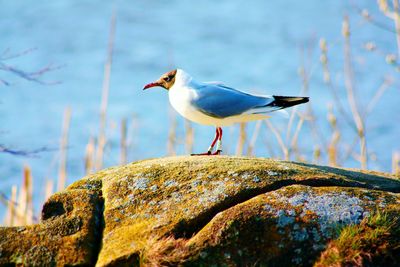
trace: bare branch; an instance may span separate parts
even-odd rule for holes
[[[37,154],[41,152],[44,152],[55,151],[56,149],[44,147],[28,151],[20,150],[16,150],[8,148],[1,144],[0,145],[0,153],[7,153],[16,156],[33,157],[37,157]]]
[[[0,57],[0,61],[4,61],[20,57],[30,53],[38,49],[36,48],[30,48],[14,54],[10,54],[11,49],[10,48],[6,48],[8,49],[5,49]]]
[[[59,84],[59,81],[44,81],[38,78],[46,73],[59,69],[63,67],[63,65],[55,65],[51,63],[43,67],[36,71],[30,72],[25,71],[21,69],[5,63],[5,61],[17,58],[28,54],[38,49],[35,48],[31,48],[18,53],[11,54],[9,47],[0,54],[0,70],[6,72],[10,73],[16,76],[26,80],[38,83],[44,85],[50,85]],[[8,86],[12,84],[5,80],[0,78],[0,84]]]
[[[61,83],[60,81],[56,81],[46,82],[41,80],[37,78],[47,72],[61,68],[61,66],[53,66],[49,65],[40,69],[37,71],[29,73],[22,70],[14,67],[10,65],[0,62],[0,70],[11,73],[26,80],[36,82],[43,85],[52,85]]]

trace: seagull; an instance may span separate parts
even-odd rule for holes
[[[181,116],[193,122],[204,125],[211,125],[216,127],[216,131],[215,136],[207,152],[193,155],[220,155],[222,151],[222,126],[227,126],[236,123],[240,123],[269,118],[268,114],[274,111],[283,111],[283,109],[310,101],[308,97],[279,96],[271,95],[255,95],[232,88],[218,82],[199,82],[195,80],[187,73],[181,69],[175,69],[164,74],[157,80],[144,86],[143,91],[153,87],[162,87],[168,91],[169,99],[171,105]],[[217,149],[213,152],[215,144]]]

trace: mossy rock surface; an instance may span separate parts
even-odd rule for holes
[[[44,205],[42,213],[42,222],[35,225],[15,227],[0,227],[0,266],[89,266],[96,262],[101,242],[103,219],[102,215],[103,211],[103,201],[100,190],[88,190],[77,189],[73,190],[68,190],[52,195]]]
[[[69,186],[66,190],[53,196],[44,206],[42,223],[24,228],[24,233],[17,227],[0,229],[0,264],[13,263],[29,263],[34,260],[60,265],[135,266],[141,265],[154,266],[311,266],[325,249],[330,241],[337,237],[340,226],[357,224],[378,210],[388,210],[398,215],[400,180],[388,174],[373,172],[362,172],[300,163],[254,158],[221,156],[217,157],[175,157],[141,161],[118,167],[107,169],[82,179]],[[18,239],[21,244],[9,249],[12,239]],[[70,194],[74,195],[72,202],[67,200]],[[40,246],[32,250],[32,242]],[[65,251],[75,251],[65,256]]]

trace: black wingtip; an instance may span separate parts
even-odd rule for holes
[[[303,97],[285,96],[273,96],[275,100],[273,103],[273,105],[285,108],[301,104],[309,102],[309,97]]]

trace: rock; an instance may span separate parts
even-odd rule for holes
[[[193,266],[246,266],[250,265],[271,266],[309,266],[319,261],[320,254],[327,255],[326,250],[333,246],[331,242],[339,236],[339,230],[348,225],[363,225],[364,221],[379,211],[386,211],[394,217],[399,215],[400,181],[391,175],[374,172],[363,172],[298,163],[255,158],[233,157],[177,157],[142,161],[108,169],[80,180],[70,186],[63,192],[55,195],[44,205],[42,223],[27,227],[20,233],[16,227],[0,229],[0,264],[19,263],[30,265],[45,263],[56,265],[136,266],[140,265],[155,266],[174,266],[178,265]],[[101,204],[104,197],[104,210]]]
[[[101,196],[100,186],[97,190],[73,189],[64,191],[53,195],[49,199],[44,205],[42,213],[42,222],[36,225],[16,227],[0,227],[0,266],[16,265],[21,266],[55,266],[78,265],[87,266],[94,265],[97,260],[99,250],[101,242],[103,219],[102,215],[103,211],[103,200]]]

